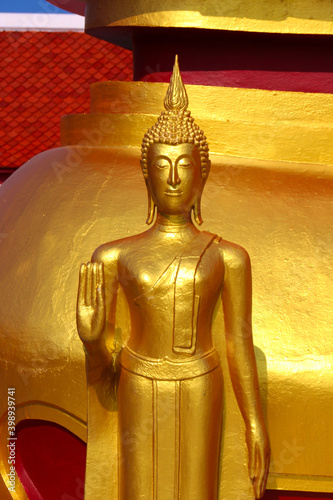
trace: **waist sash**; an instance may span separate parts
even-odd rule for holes
[[[119,354],[118,360],[121,366],[127,370],[138,375],[156,380],[182,380],[195,378],[208,373],[219,366],[220,360],[218,352],[214,349],[200,356],[192,357],[180,360],[174,360],[170,358],[157,359],[141,356],[130,349],[126,345]]]

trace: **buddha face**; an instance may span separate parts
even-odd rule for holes
[[[189,143],[185,143],[173,146],[165,144],[156,143],[149,147],[147,156],[148,186],[152,197],[159,212],[168,215],[177,215],[186,213],[190,211],[196,200],[201,194],[204,184],[204,180],[201,174],[201,160],[198,148],[193,144]]]

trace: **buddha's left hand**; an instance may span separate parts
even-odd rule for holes
[[[262,498],[265,492],[270,460],[270,448],[269,439],[264,424],[260,422],[255,422],[246,432],[246,438],[249,455],[249,470],[250,478],[253,484],[254,493],[256,499]]]

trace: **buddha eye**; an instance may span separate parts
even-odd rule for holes
[[[179,161],[178,166],[184,168],[188,168],[192,166],[192,161],[188,159],[183,159]]]
[[[155,166],[160,169],[165,169],[170,167],[168,166],[170,166],[168,162],[164,161],[158,161],[154,163],[154,167]]]

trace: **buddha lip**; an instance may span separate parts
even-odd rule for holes
[[[165,192],[166,195],[173,196],[180,196],[183,192],[181,190],[177,189],[175,190],[167,189]]]

